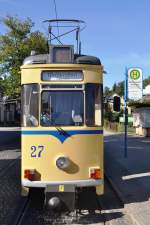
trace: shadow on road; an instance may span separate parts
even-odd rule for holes
[[[106,173],[111,179],[117,188],[119,192],[124,198],[124,203],[142,202],[147,201],[150,197],[150,138],[147,138],[129,135],[128,140],[128,158],[124,158],[124,138],[123,134],[119,134],[111,135],[105,135],[105,169]]]
[[[21,147],[21,132],[19,131],[0,131],[0,152],[1,150],[5,151],[3,150],[14,149],[20,149]]]
[[[41,188],[41,190],[33,189],[30,198],[30,205],[26,214],[24,220],[22,224],[24,225],[28,224],[29,225],[34,223],[35,224],[40,224],[44,225],[56,223],[57,224],[103,224],[107,221],[109,221],[113,219],[117,219],[122,217],[124,213],[118,212],[100,212],[103,210],[99,205],[99,204],[94,195],[94,192],[89,191],[83,192],[85,193],[80,193],[79,198],[81,199],[78,201],[77,210],[77,214],[73,213],[74,212],[69,213],[69,212],[64,213],[56,212],[55,213],[49,209],[45,207],[43,207],[44,199],[44,192]]]

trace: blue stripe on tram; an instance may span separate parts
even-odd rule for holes
[[[79,134],[103,134],[103,130],[68,130],[70,131],[65,130],[63,134],[63,131],[57,131],[41,130],[25,130],[21,132],[23,136],[24,135],[51,135],[55,137],[60,140],[61,144],[62,143],[71,136]]]

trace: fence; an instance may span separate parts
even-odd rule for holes
[[[20,108],[20,100],[19,100],[13,99],[15,100],[4,101],[6,102],[1,101],[0,104],[0,126],[20,126],[20,114],[19,116]]]
[[[112,122],[105,120],[104,123],[104,127],[107,131],[108,130],[116,132],[124,132],[124,123]],[[128,126],[128,132],[135,133],[135,129],[131,123],[129,123]]]

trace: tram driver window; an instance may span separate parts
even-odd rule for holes
[[[38,89],[38,85],[36,84],[26,84],[28,85],[23,85],[22,94],[22,111],[23,113],[22,118],[22,122],[23,126],[27,127],[31,127],[38,126],[38,111],[39,101],[38,97],[39,97]]]
[[[86,125],[89,126],[101,126],[102,124],[102,91],[102,84],[101,86],[98,84],[86,84]]]
[[[84,96],[82,91],[43,91],[41,97],[41,125],[44,126],[79,126],[83,125],[84,119],[84,103],[83,105],[84,100]]]

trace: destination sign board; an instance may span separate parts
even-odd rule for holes
[[[130,68],[128,71],[128,96],[129,100],[133,100],[136,101],[142,99],[143,95],[143,79],[142,70],[138,68]]]
[[[57,71],[42,71],[42,80],[45,81],[60,81],[58,80],[64,81],[68,80],[68,81],[72,80],[75,81],[79,81],[83,80],[83,75],[82,71],[69,71],[65,70],[67,71],[55,70]]]

